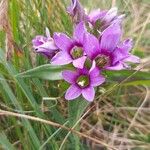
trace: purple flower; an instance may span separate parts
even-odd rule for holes
[[[93,11],[88,15],[89,21],[93,26],[95,26],[97,22],[98,21],[99,21],[101,28],[104,29],[110,25],[114,23],[121,23],[123,18],[124,18],[125,15],[121,15],[119,16],[117,15],[118,11],[119,10],[115,7],[114,7],[109,10],[104,10],[102,11],[99,9]]]
[[[117,15],[118,11],[119,10],[115,7],[114,7],[109,10],[102,10],[102,11],[99,9],[95,10],[88,14],[86,14],[84,9],[80,3],[79,0],[72,0],[72,2],[71,6],[67,8],[68,13],[72,16],[74,22],[77,23],[81,22],[82,21],[89,22],[94,28],[97,24],[97,20],[99,23],[99,29],[104,29],[110,25],[114,23],[121,23],[123,18],[124,18],[125,15],[121,15],[119,16]]]
[[[52,59],[51,62],[54,65],[65,65],[71,63],[73,63],[74,66],[82,69],[86,60],[86,57],[83,49],[84,35],[86,31],[85,27],[83,22],[81,22],[75,27],[74,34],[72,39],[70,38],[66,35],[62,33],[55,33],[54,36],[54,41],[56,45],[60,50]]]
[[[104,30],[99,40],[93,35],[89,33],[86,34],[85,39],[84,45],[84,49],[87,55],[96,65],[99,69],[118,70],[124,69],[129,67],[129,65],[125,62],[128,62],[139,63],[139,59],[138,57],[131,54],[130,51],[133,45],[132,40],[129,39],[120,44],[120,40],[122,33],[121,29],[119,24],[115,23]]]
[[[94,100],[95,92],[94,87],[101,85],[105,80],[105,78],[101,75],[100,74],[100,70],[95,67],[93,67],[89,70],[85,69],[87,68],[79,69],[75,70],[77,71],[73,71],[67,70],[62,73],[64,80],[65,80],[71,84],[71,85],[67,91],[65,95],[65,99],[70,100],[72,100],[78,97],[82,94],[82,95],[86,100],[91,102],[92,101]]]
[[[68,7],[67,11],[72,17],[75,24],[76,22],[76,24],[82,21],[85,21],[87,17],[87,15],[86,15],[84,10],[79,1],[80,0],[72,0],[72,2],[71,6]]]
[[[37,53],[39,53],[43,55],[49,59],[51,59],[55,54],[57,49],[58,49],[54,43],[54,41],[52,37],[51,39],[50,33],[47,27],[46,30],[46,37],[41,35],[36,36],[32,41],[33,47]]]

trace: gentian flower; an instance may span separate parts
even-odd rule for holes
[[[94,61],[92,62],[97,64],[96,65],[99,69],[118,70],[125,69],[129,67],[127,63],[125,62],[128,62],[139,63],[139,59],[138,57],[131,54],[130,51],[133,45],[132,40],[129,39],[124,41],[123,43],[120,43],[120,39],[122,34],[122,31],[119,24],[115,23],[116,24],[113,24],[103,31],[102,36],[101,34],[100,40],[98,39],[93,35],[89,33],[86,34],[85,39],[84,45],[84,49],[88,57],[92,60]]]
[[[71,7],[70,5],[67,9],[67,12],[72,16],[74,23],[78,24],[79,22],[84,21],[86,20],[87,16],[85,13],[85,11],[81,5],[79,1],[80,0],[72,0]]]
[[[81,69],[77,69],[76,71],[67,70],[62,73],[64,80],[65,80],[71,84],[71,85],[67,91],[65,95],[65,99],[70,100],[72,100],[78,97],[82,94],[82,95],[86,100],[91,102],[92,101],[94,100],[95,92],[94,87],[101,85],[105,80],[105,78],[101,75],[100,74],[100,70],[95,67],[91,67],[91,69],[89,70],[85,68]]]
[[[73,63],[74,66],[82,69],[86,60],[86,57],[83,49],[84,35],[86,31],[85,27],[83,22],[80,22],[75,28],[72,40],[71,38],[70,38],[66,35],[62,33],[55,33],[53,38],[56,45],[59,49],[60,51],[52,58],[51,63],[54,65],[65,65],[71,63]]]
[[[72,0],[72,3],[70,7],[68,7],[68,10],[67,10],[69,14],[73,17],[74,22],[77,23],[82,21],[89,22],[93,29],[95,27],[103,30],[104,29],[110,25],[114,23],[121,23],[123,18],[124,18],[125,15],[121,15],[119,16],[117,15],[118,11],[119,10],[115,7],[114,7],[109,10],[102,10],[102,11],[99,9],[92,11],[88,14],[86,14],[84,9],[80,3],[79,0]],[[98,27],[95,26],[100,26]]]
[[[102,11],[99,9],[93,11],[88,15],[88,19],[90,20],[88,20],[93,26],[93,28],[96,24],[98,20],[99,22],[99,24],[102,29],[104,29],[110,25],[114,23],[121,23],[123,18],[124,18],[125,15],[121,15],[119,16],[117,15],[118,11],[119,10],[115,7],[114,7],[109,10],[104,10]]]
[[[58,49],[54,43],[54,41],[52,37],[51,38],[50,33],[47,27],[46,30],[46,36],[39,35],[35,37],[32,41],[33,47],[35,50],[35,52],[43,55],[49,59],[51,59],[55,54],[57,50]]]

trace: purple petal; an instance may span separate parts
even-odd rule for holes
[[[68,64],[72,62],[72,59],[69,54],[65,51],[61,51],[59,52],[52,58],[51,63],[54,65],[63,65]]]
[[[92,102],[94,100],[95,92],[94,88],[92,87],[87,87],[89,88],[82,89],[82,94],[85,99],[90,102]]]
[[[115,7],[113,8],[112,8],[108,11],[103,19],[103,21],[107,22],[108,23],[112,21],[117,15],[117,13],[118,9]]]
[[[100,70],[99,70],[97,66],[96,68],[96,62],[94,60],[92,63],[92,66],[89,72],[89,73],[91,77],[98,76],[100,74]]]
[[[58,49],[54,43],[54,41],[52,39],[46,42],[39,47],[52,50],[57,50]]]
[[[101,75],[97,76],[95,78],[91,78],[91,86],[95,86],[93,87],[98,86],[105,82],[105,78]]]
[[[54,50],[47,49],[43,47],[39,47],[36,51],[38,53],[47,53],[51,54],[56,51]]]
[[[88,69],[84,67],[83,69],[78,69],[77,72],[81,75],[86,75],[90,72],[89,71]]]
[[[112,22],[113,23],[111,24],[116,23],[120,24],[123,20],[125,18],[125,14],[123,14],[115,18]]]
[[[100,48],[98,39],[93,35],[88,33],[86,35],[85,33],[84,45],[83,45],[85,53],[89,56],[87,57],[90,57],[92,59],[94,59],[95,56],[100,53]]]
[[[112,63],[113,65],[117,63],[128,56],[128,52],[123,50],[124,49],[117,48],[113,51],[112,56]]]
[[[70,7],[68,7],[67,11],[73,18],[74,23],[78,23],[82,21],[86,20],[87,17],[84,10],[79,1],[80,0],[72,0],[72,3]]]
[[[119,24],[114,24],[110,26],[104,30],[101,37],[100,46],[102,51],[107,52],[112,52],[116,47],[120,40],[120,39],[122,32]]]
[[[77,42],[82,44],[83,42],[84,35],[86,31],[86,29],[84,23],[85,22],[81,22],[77,25],[76,26],[74,32],[73,38],[74,36],[74,38]]]
[[[100,70],[98,68],[94,68],[90,73],[90,78],[91,84],[90,82],[91,86],[98,86],[104,82],[105,82],[105,78],[101,75],[100,74]]]
[[[107,67],[104,69],[111,70],[121,70],[126,68],[123,63],[124,62],[119,62],[113,66]]]
[[[140,63],[140,58],[134,55],[131,55],[126,58],[122,60],[125,62],[129,62],[136,63]]]
[[[79,58],[74,60],[73,59],[73,63],[74,67],[82,69],[84,66],[84,64],[86,60],[86,56],[83,56]]]
[[[52,51],[48,49],[42,48],[38,48],[38,50],[36,50],[36,53],[38,53],[42,55],[43,55],[49,59],[51,59],[54,55],[55,50],[54,52],[54,50]]]
[[[47,38],[43,36],[39,35],[35,37],[32,41],[32,43],[34,48],[41,45],[47,41]]]
[[[66,35],[62,33],[55,33],[53,39],[54,37],[54,41],[57,47],[62,50],[65,51],[69,51],[71,48],[73,44],[73,41]]]
[[[128,39],[126,40],[118,46],[119,48],[126,52],[128,52],[132,49],[133,45],[133,40],[132,39]]]
[[[76,79],[78,75],[78,73],[74,71],[66,70],[67,71],[63,71],[62,75],[64,79],[65,80],[70,83],[72,84],[76,82]]]
[[[94,59],[92,62],[92,65],[89,71],[90,73],[96,66],[96,61]]]
[[[112,56],[113,60],[112,58],[113,62],[111,63],[115,64],[119,61],[124,59],[128,57],[129,56],[129,52],[131,49],[133,45],[133,43],[131,39],[127,39],[129,40],[126,40],[121,44],[117,47],[119,48],[117,48],[112,52]]]
[[[78,0],[72,0],[72,2],[71,7],[70,5],[67,9],[67,11],[70,15],[75,16],[76,11],[75,10],[76,6],[77,8],[77,4]]]
[[[72,100],[80,96],[81,92],[81,90],[78,86],[74,85],[71,85],[68,90],[67,90],[65,95],[65,99],[70,100]]]
[[[106,15],[107,11],[103,10],[105,11],[100,11],[100,9],[98,9],[93,11],[89,14],[89,16],[90,22],[94,24],[96,21],[101,19]]]
[[[46,27],[46,34],[47,38],[51,38],[49,29]]]

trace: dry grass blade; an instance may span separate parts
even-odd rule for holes
[[[75,124],[71,129],[73,129],[71,130],[75,129],[75,128],[84,117],[91,111],[93,107],[92,107],[86,111],[82,116]],[[71,132],[70,130],[64,139],[59,149],[60,150],[62,150],[64,144]]]
[[[128,134],[128,133],[130,130],[134,125],[135,123],[136,125],[136,120],[141,110],[141,108],[143,108],[145,104],[149,99],[150,95],[150,91],[146,86],[147,93],[145,97],[145,98],[140,106],[137,110],[128,128],[125,132],[124,134],[124,138],[126,138]],[[119,150],[121,150],[124,142],[123,139],[120,145]]]
[[[150,13],[149,13],[145,22],[144,23],[140,33],[137,40],[135,44],[135,49],[136,49],[141,38],[143,33],[144,33],[147,26],[150,20]]]
[[[0,4],[0,28],[4,29],[4,30],[6,33],[6,41],[5,39],[6,43],[6,59],[9,60],[11,59],[13,52],[14,46],[13,42],[14,44],[13,36],[10,23],[8,17],[8,0],[2,0]]]
[[[64,129],[76,134],[79,136],[86,138],[92,141],[102,145],[109,148],[111,150],[118,150],[115,148],[110,146],[102,141],[99,140],[94,138],[82,133],[67,127],[57,123],[47,120],[45,120],[40,118],[27,115],[16,113],[3,110],[0,110],[0,115],[8,116],[12,116],[22,118],[31,120],[39,122],[46,124],[51,125],[55,127]]]
[[[112,93],[115,88],[120,86],[127,81],[136,74],[140,71],[146,66],[150,63],[148,62],[147,62],[143,64],[134,72],[132,73],[134,74],[132,74],[119,83],[117,84],[116,84],[110,88],[105,92],[96,98],[97,99],[99,99],[103,97],[101,96],[105,96],[105,97],[111,93]]]
[[[3,28],[7,22],[6,18],[7,16],[7,12],[8,4],[7,0],[2,0],[0,4],[0,27]]]

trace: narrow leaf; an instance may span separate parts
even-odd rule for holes
[[[43,79],[48,80],[61,80],[62,78],[62,72],[64,68],[60,66],[53,66],[49,64],[45,64],[47,65],[42,65],[32,69],[26,71],[16,75],[16,77],[23,78],[30,78],[30,77]]]

